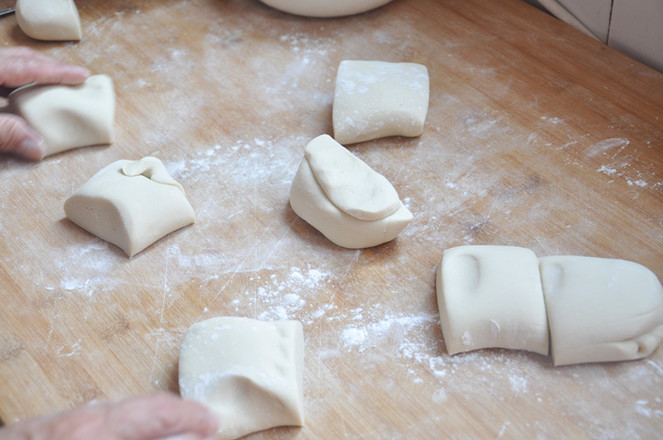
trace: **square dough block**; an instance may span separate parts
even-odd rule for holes
[[[219,432],[215,439],[219,440],[239,438],[251,433],[279,426],[290,425],[301,426],[303,422],[303,328],[299,321],[284,321],[268,322],[236,317],[216,317],[192,325],[186,333],[180,350],[179,371],[180,394],[183,398],[196,400],[209,407],[219,418]]]
[[[462,246],[446,250],[437,271],[437,295],[442,331],[449,355],[484,348],[495,347],[526,350],[544,355],[548,355],[549,345],[548,327],[537,256],[530,250],[525,248],[505,246]]]
[[[115,108],[115,96],[113,83],[110,77],[103,75],[92,75],[84,83],[75,86],[61,85],[31,85],[19,88],[10,94],[9,99],[12,111],[21,116],[42,136],[47,146],[46,156],[51,155],[74,148],[112,143]]]
[[[22,31],[29,37],[40,40],[53,41],[77,41],[81,39],[82,33],[79,14],[73,0],[17,0],[16,5],[16,16],[18,24]]]
[[[120,248],[130,257],[141,251],[166,235],[194,222],[195,216],[193,209],[186,198],[184,190],[178,182],[172,178],[161,161],[154,157],[146,157],[136,161],[122,160],[112,163],[95,174],[65,201],[64,208],[66,216],[75,224],[102,239],[114,244]]]
[[[540,266],[550,328],[552,357],[555,365],[564,365],[581,363],[632,360],[646,357],[658,347],[663,339],[663,288],[654,273],[642,265],[625,260],[575,256],[553,256],[540,258]]]
[[[421,64],[372,61],[345,60],[340,63],[337,74],[333,104],[333,120],[334,138],[340,143],[345,145],[383,137],[399,135],[412,137],[422,135],[429,104],[429,78],[427,68]]]

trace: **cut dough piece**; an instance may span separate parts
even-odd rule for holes
[[[314,17],[332,17],[343,16],[361,13],[379,7],[393,0],[260,0],[264,3],[272,7],[288,13],[305,16]]]
[[[113,143],[113,125],[115,109],[115,99],[113,83],[110,77],[103,75],[95,75],[88,78],[83,84],[75,86],[57,85],[37,85],[20,88],[10,94],[10,104],[13,111],[23,117],[43,138],[47,146],[46,156],[79,147]]]
[[[660,345],[663,338],[663,288],[654,273],[642,265],[624,260],[574,256],[552,256],[539,259],[551,336],[551,349],[554,365],[563,365],[596,362],[634,360],[648,356]]]
[[[442,330],[448,353],[452,354],[491,347],[526,350],[544,355],[548,355],[549,345],[548,327],[537,256],[530,250],[525,248],[506,246],[461,246],[445,250],[437,272],[436,289]]]
[[[303,422],[303,332],[301,323],[296,321],[265,322],[246,318],[228,317],[216,317],[192,325],[184,336],[180,352],[179,367],[179,384],[181,397],[201,402],[212,410],[219,418],[219,432],[214,439],[221,440],[237,439],[251,433],[275,427],[288,425],[301,426]]]
[[[18,24],[21,29],[26,35],[35,39],[50,41],[65,41],[80,40],[82,35],[81,26],[78,10],[72,0],[17,0],[16,5],[16,16]]]
[[[182,186],[170,176],[162,162],[155,157],[146,157],[136,161],[122,160],[114,162],[98,172],[67,199],[64,205],[65,214],[74,223],[91,233],[118,246],[130,257],[141,251],[151,244],[168,234],[194,222],[194,212],[186,197]]]
[[[394,239],[407,225],[413,216],[402,203],[393,187],[386,178],[375,171],[328,135],[321,135],[311,141],[305,148],[305,154],[293,182],[290,193],[290,203],[295,213],[314,227],[338,246],[355,249],[375,246]]]
[[[345,60],[340,63],[337,74],[333,104],[333,120],[334,138],[341,144],[350,144],[383,137],[399,135],[414,137],[422,134],[428,109],[429,97],[429,78],[427,68],[421,64],[409,63],[397,63],[378,61],[367,61]]]

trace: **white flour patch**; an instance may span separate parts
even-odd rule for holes
[[[271,274],[267,280],[256,288],[255,292],[246,292],[246,297],[253,306],[262,311],[257,315],[257,319],[264,320],[282,320],[291,319],[304,320],[302,316],[309,303],[308,298],[314,295],[320,287],[331,275],[314,268],[302,268],[294,266],[283,280],[278,274]],[[320,318],[331,308],[321,307],[314,311],[312,315],[316,318]],[[239,307],[241,301],[234,304]]]
[[[602,166],[598,169],[596,170],[600,173],[602,173],[610,176],[615,174],[617,173],[617,169],[609,165],[600,165]]]
[[[553,124],[559,124],[563,122],[565,120],[555,117],[545,116],[545,115],[540,117],[541,120]]]
[[[611,153],[613,158],[620,152],[629,145],[630,141],[628,139],[620,138],[609,138],[601,141],[593,145],[588,149],[586,153],[588,157],[594,157]]]

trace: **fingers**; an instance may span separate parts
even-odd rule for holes
[[[0,49],[0,85],[7,88],[15,88],[27,84],[33,83],[73,85],[81,83],[90,76],[89,70],[81,67],[66,64],[26,47],[13,47]]]
[[[10,114],[0,114],[0,152],[14,155],[26,159],[34,161],[39,161],[44,157],[46,150],[46,144],[38,133],[30,127],[26,121],[16,115]]]
[[[117,440],[130,440],[165,439],[169,438],[199,440],[211,438],[218,430],[218,420],[206,407],[196,402],[183,400],[173,395],[166,393],[158,393],[145,396],[131,398],[114,404],[109,408],[106,420],[107,424],[106,429],[115,431]]]

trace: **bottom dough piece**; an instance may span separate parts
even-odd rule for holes
[[[654,273],[642,265],[624,260],[574,256],[553,256],[540,258],[541,275],[550,328],[552,357],[555,365],[563,365],[592,362],[621,361],[639,359],[648,356],[660,345],[663,338],[663,288]]]
[[[548,355],[549,345],[548,327],[539,271],[538,259],[533,251],[525,248],[506,246],[462,246],[446,250],[438,268],[436,286],[440,320],[447,351],[452,354],[490,347],[526,350],[544,355]]]
[[[122,160],[114,162],[98,172],[76,191],[64,204],[65,215],[74,223],[95,235],[118,246],[130,257],[170,233],[194,222],[194,212],[186,197],[182,186],[172,178],[161,161],[153,157],[146,157],[136,161]]]
[[[290,425],[301,426],[303,422],[303,332],[301,323],[296,321],[265,322],[246,318],[228,317],[216,317],[192,325],[186,333],[180,350],[179,369],[179,384],[181,397],[198,401],[209,407],[218,417],[220,426],[216,440],[236,439],[251,433],[279,426]]]

